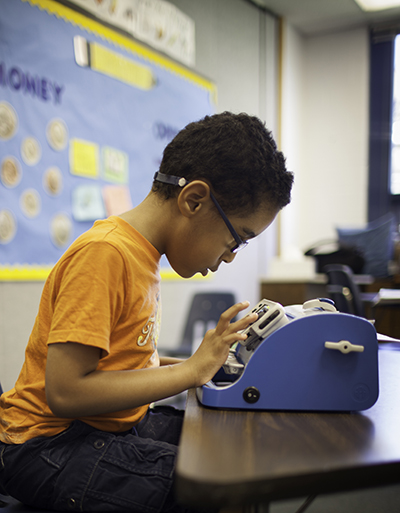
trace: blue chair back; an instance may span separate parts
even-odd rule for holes
[[[216,326],[221,314],[236,302],[234,294],[227,292],[207,292],[205,293],[196,293],[193,297],[189,309],[180,344],[176,349],[170,349],[162,352],[169,356],[188,357],[192,354],[194,347],[193,345],[196,340],[204,337],[206,331]]]

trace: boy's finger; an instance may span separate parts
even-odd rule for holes
[[[230,324],[231,321],[239,312],[244,310],[249,307],[250,303],[248,300],[243,302],[235,304],[221,314],[219,321],[216,327],[216,331],[219,332],[225,330],[227,325]]]
[[[231,324],[232,329],[235,331],[243,330],[256,321],[258,317],[257,313],[251,313]]]

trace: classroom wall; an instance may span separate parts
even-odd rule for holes
[[[20,282],[15,283],[11,282],[0,282],[0,380],[3,390],[8,390],[14,385],[24,360],[25,347],[35,320],[43,286],[43,282],[32,282],[28,283]]]
[[[286,26],[284,32],[284,73],[282,131],[282,148],[287,156],[289,165],[295,172],[296,178],[292,204],[282,214],[283,258],[290,262],[301,257],[303,251],[315,242],[336,238],[336,227],[351,226],[362,226],[367,221],[369,81],[369,36],[367,27],[310,37],[301,36],[293,27]]]

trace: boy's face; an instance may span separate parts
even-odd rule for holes
[[[229,263],[233,261],[236,255],[230,251],[235,247],[236,243],[230,231],[222,218],[210,202],[208,210],[202,211],[199,216],[191,221],[176,239],[174,244],[167,253],[170,264],[179,275],[185,278],[189,278],[198,272],[205,276],[209,271],[216,272],[222,262]],[[244,241],[251,239],[259,235],[272,223],[277,213],[262,209],[246,216],[228,216],[230,222],[240,238]]]

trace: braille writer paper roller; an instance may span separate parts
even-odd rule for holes
[[[370,408],[376,401],[379,394],[378,371],[378,347],[377,336],[374,326],[364,318],[338,312],[330,299],[312,299],[301,305],[284,306],[264,299],[251,311],[258,314],[258,319],[243,332],[247,334],[247,339],[236,343],[231,350],[225,364],[211,381],[197,389],[197,396],[204,406],[225,409],[245,409],[307,411],[360,411]]]

